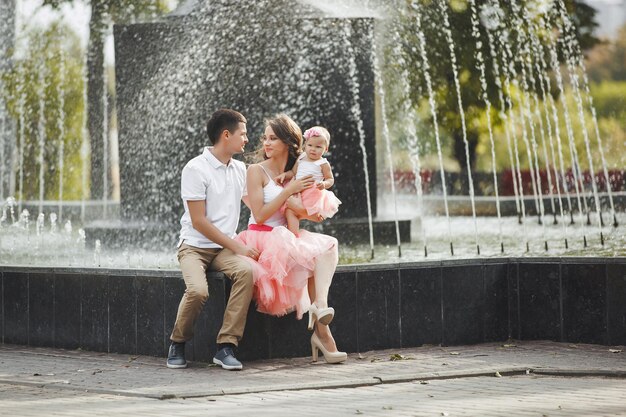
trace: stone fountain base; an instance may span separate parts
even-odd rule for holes
[[[563,342],[626,345],[626,258],[503,258],[378,265],[343,266],[338,268],[328,301],[338,312],[331,326],[339,346],[349,352],[363,352],[367,350],[419,346],[424,344],[457,345],[508,340],[551,340]],[[184,285],[179,271],[34,268],[1,266],[1,339],[3,343],[159,356],[166,356],[171,331]],[[297,321],[293,314],[280,318],[263,315],[250,308],[247,326],[240,348],[240,357],[245,360],[302,356],[310,354],[305,320]],[[196,326],[196,335],[187,350],[188,360],[209,360],[215,350],[215,340],[222,318],[231,283],[221,275],[211,273],[208,278],[211,295]]]
[[[89,247],[93,247],[96,240],[100,240],[101,244],[108,248],[122,248],[135,247],[145,249],[174,248],[178,239],[179,229],[160,223],[137,222],[114,220],[110,221],[94,221],[85,227],[86,242]],[[340,244],[345,245],[365,244],[369,243],[369,224],[367,218],[341,218],[339,219],[329,219],[321,223],[303,222],[302,227],[308,230],[320,233],[328,234],[337,238]],[[373,223],[373,233],[376,244],[395,245],[397,241],[395,221],[375,219]],[[402,243],[411,242],[411,220],[400,220],[398,224]]]

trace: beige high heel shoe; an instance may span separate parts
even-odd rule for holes
[[[330,364],[345,362],[347,359],[347,354],[344,352],[330,352],[325,348],[315,332],[314,332],[311,338],[312,358],[313,362],[317,362],[318,358],[318,350],[322,351],[325,361]]]
[[[308,312],[309,316],[308,326],[308,330],[313,330],[315,321],[317,321],[324,325],[328,325],[332,320],[334,316],[335,311],[332,307],[322,308],[318,308],[313,302],[310,307]]]

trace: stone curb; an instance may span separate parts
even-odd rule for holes
[[[587,370],[565,369],[530,369],[531,374],[550,376],[571,377],[600,377],[626,379],[626,371],[618,370]]]
[[[534,375],[564,377],[576,378],[581,377],[593,377],[626,378],[626,372],[615,370],[602,370],[546,369],[525,367],[505,368],[493,368],[472,370],[460,372],[456,371],[431,373],[419,373],[408,375],[398,378],[391,378],[374,376],[369,378],[364,378],[320,384],[319,382],[303,383],[295,385],[274,385],[260,387],[211,390],[187,393],[180,395],[175,393],[161,394],[138,390],[92,389],[85,390],[72,386],[65,385],[63,380],[44,382],[22,381],[0,378],[0,384],[27,386],[52,389],[59,389],[129,397],[151,398],[160,400],[211,397],[282,391],[295,391],[315,389],[327,389],[350,388],[388,384],[416,382],[427,385],[430,381],[485,377],[506,377],[524,375]]]

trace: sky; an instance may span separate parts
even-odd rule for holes
[[[49,7],[41,7],[43,0],[16,0],[17,13],[16,22],[18,33],[23,24],[27,22],[27,27],[36,27],[47,26],[53,21],[60,18],[64,22],[78,35],[84,48],[88,40],[88,25],[90,14],[89,7],[82,1],[78,0],[64,3],[58,12]]]
[[[90,11],[84,0],[76,0],[64,3],[60,10],[56,11],[49,7],[41,7],[43,0],[16,0],[17,6],[17,27],[19,31],[25,21],[29,27],[45,26],[57,19],[62,19],[79,37],[84,48],[88,41],[88,26]],[[615,33],[618,27],[626,23],[626,0],[584,0],[589,4],[599,9],[597,20],[601,24],[597,31],[599,35],[610,36]],[[105,55],[110,63],[113,59],[114,54],[113,47],[113,37],[109,36],[106,45]],[[176,4],[178,0],[169,0],[172,9]]]
[[[16,0],[16,26],[19,36],[19,32],[25,22],[29,28],[40,27],[45,27],[55,20],[60,19],[70,27],[78,36],[81,42],[81,47],[86,48],[88,42],[89,34],[88,26],[90,15],[90,9],[87,5],[87,2],[82,0],[74,0],[70,2],[65,2],[59,10],[55,10],[48,6],[42,8],[43,0]],[[105,44],[105,57],[107,64],[112,65],[114,60],[114,47],[113,36],[109,35]],[[171,8],[175,7],[177,0],[168,0]]]
[[[589,4],[597,9],[598,13],[595,18],[600,25],[596,30],[596,34],[600,36],[605,36],[613,38],[617,35],[618,29],[626,23],[626,0],[584,0]]]

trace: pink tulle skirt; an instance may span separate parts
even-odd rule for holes
[[[314,187],[301,191],[301,200],[309,215],[321,215],[325,218],[329,218],[336,214],[339,206],[341,202],[332,191],[327,190],[323,190]]]
[[[274,227],[271,231],[246,230],[241,232],[235,239],[245,245],[256,249],[261,253],[257,261],[245,256],[245,259],[252,264],[255,287],[254,296],[258,311],[270,315],[281,316],[295,310],[299,319],[309,309],[310,303],[307,286],[308,278],[312,276],[317,257],[331,249],[337,250],[337,240],[333,237],[301,230],[298,238],[284,226]]]

